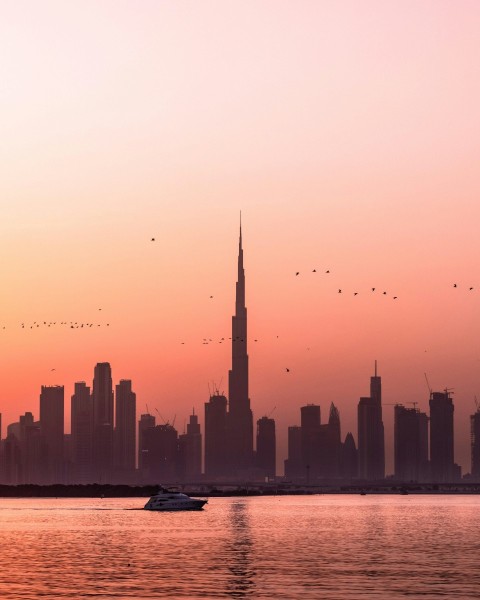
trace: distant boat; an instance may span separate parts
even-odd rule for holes
[[[360,493],[360,495],[364,496],[365,494],[366,496],[366,491],[362,490]]]
[[[145,510],[156,511],[166,511],[197,510],[201,510],[208,500],[191,498],[186,494],[178,492],[172,492],[162,488],[157,494],[151,497],[144,507]]]

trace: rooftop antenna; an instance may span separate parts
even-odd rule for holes
[[[377,377],[377,360],[375,360],[375,364],[374,373],[375,377]]]
[[[149,412],[148,405],[147,403],[146,406],[147,414],[151,414]]]

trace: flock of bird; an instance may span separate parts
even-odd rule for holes
[[[338,288],[338,294],[344,293],[344,291],[342,288]],[[358,290],[353,292],[353,296],[357,296],[359,294]],[[296,271],[295,274],[296,278],[300,275],[300,271]],[[377,288],[372,286],[371,291],[371,292],[375,292]],[[383,291],[382,293],[381,291],[381,295],[388,295],[387,291]],[[325,272],[325,274],[330,274],[330,270],[328,268]],[[317,273],[317,269],[314,269],[310,272],[314,273]],[[393,296],[393,299],[395,300],[399,297],[397,296]]]

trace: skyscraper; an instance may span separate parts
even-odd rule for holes
[[[224,478],[231,475],[231,471],[229,461],[227,439],[227,400],[225,396],[216,393],[210,397],[209,402],[205,403],[205,474],[207,478]]]
[[[265,416],[257,421],[256,454],[256,465],[261,478],[274,479],[276,472],[276,447],[275,424],[275,420]]]
[[[288,426],[288,458],[284,461],[285,477],[290,480],[295,480],[301,477],[305,476],[305,470],[303,466],[302,455],[302,430],[300,426]]]
[[[88,483],[93,481],[93,399],[90,392],[90,387],[87,386],[85,382],[76,382],[74,388],[74,393],[71,398],[71,415],[72,457],[73,467],[72,480],[78,483]]]
[[[301,441],[302,475],[309,483],[311,472],[316,476],[317,466],[316,461],[317,457],[315,451],[314,445],[316,434],[320,431],[321,419],[321,415],[320,406],[312,404],[301,407]]]
[[[416,408],[408,409],[398,403],[394,408],[394,465],[395,477],[401,481],[409,482],[414,481],[426,481],[428,478],[428,424],[427,415],[417,410]]]
[[[64,386],[42,386],[40,397],[40,428],[45,448],[44,483],[62,483],[64,479]]]
[[[96,473],[96,479],[97,483],[108,483],[112,480],[113,462],[113,429],[114,425],[113,402],[113,390],[111,370],[109,363],[98,363],[94,368],[93,391],[94,431],[94,446]]]
[[[431,477],[434,482],[449,482],[453,481],[455,477],[454,456],[454,431],[453,422],[454,406],[448,390],[444,392],[432,392],[429,400],[430,410],[430,451]]]
[[[138,469],[143,480],[148,476],[148,460],[147,458],[148,450],[145,439],[145,431],[155,427],[156,423],[155,416],[147,413],[141,415],[138,424]]]
[[[183,480],[191,482],[199,481],[201,478],[202,454],[202,439],[200,425],[198,421],[198,416],[193,412],[187,425],[187,432],[179,437],[181,460],[180,475]]]
[[[476,412],[470,416],[471,430],[471,474],[475,481],[480,481],[480,411],[478,406]]]
[[[236,286],[235,313],[232,319],[232,367],[229,373],[229,399],[228,422],[229,462],[234,475],[246,474],[251,469],[253,457],[253,416],[250,407],[248,384],[247,324],[247,311],[245,303],[245,275],[243,263],[242,230],[240,225],[238,264],[238,276]]]
[[[358,406],[358,457],[359,477],[363,479],[372,480],[377,480],[384,479],[385,475],[384,427],[382,419],[381,390],[381,379],[377,374],[377,364],[375,360],[375,374],[370,380],[370,397],[361,397]]]
[[[135,449],[136,439],[135,435],[136,423],[136,395],[132,390],[132,382],[129,380],[122,380],[116,385],[115,402],[115,457],[114,461],[117,472],[117,476],[125,477],[132,476],[135,470]]]

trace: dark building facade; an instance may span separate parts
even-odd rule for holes
[[[132,382],[129,380],[120,380],[115,389],[115,446],[114,461],[117,478],[123,479],[132,477],[135,471],[136,439],[136,395],[132,390]]]
[[[114,406],[113,388],[111,368],[109,363],[97,363],[94,370],[93,389],[94,433],[95,479],[96,483],[108,483],[112,482],[113,468]]]
[[[256,467],[260,477],[265,480],[274,479],[276,474],[276,446],[275,423],[274,419],[269,418],[265,416],[257,421],[256,452]]]
[[[288,457],[284,462],[284,466],[285,476],[287,480],[295,481],[305,476],[305,470],[303,466],[302,453],[302,430],[300,426],[288,426]]]
[[[415,408],[409,409],[397,403],[394,408],[394,463],[395,479],[406,482],[423,482],[429,480],[428,443],[428,419],[426,414],[419,411]]]
[[[202,441],[201,428],[198,421],[198,417],[193,410],[188,423],[186,433],[179,437],[180,465],[180,477],[183,481],[194,482],[200,481],[202,476]]]
[[[154,428],[156,424],[155,416],[147,413],[141,415],[138,424],[138,468],[141,478],[144,479],[148,474],[147,468],[148,462],[146,458],[148,451],[145,442],[145,438],[144,434],[146,430]]]
[[[64,386],[42,386],[40,397],[40,428],[45,450],[45,459],[43,471],[43,481],[48,484],[59,483],[64,483]]]
[[[353,435],[350,431],[346,436],[346,437],[342,446],[341,455],[341,475],[343,479],[351,480],[358,478],[358,453]]]
[[[480,410],[477,409],[475,413],[470,416],[471,449],[471,474],[473,479],[480,482]]]
[[[384,427],[382,417],[382,408],[381,377],[377,376],[377,367],[375,361],[375,374],[370,380],[370,397],[361,397],[358,406],[358,462],[359,478],[373,481],[384,479],[385,473]]]
[[[90,388],[85,382],[76,382],[74,388],[74,393],[71,398],[71,443],[72,467],[71,480],[77,483],[89,483],[93,482],[94,473],[93,464],[93,429],[94,425],[93,404],[93,399],[91,395]]]
[[[175,428],[171,425],[167,423],[162,425],[158,425],[152,428],[145,429],[143,433],[143,441],[146,452],[143,459],[144,466],[148,474],[147,479],[147,483],[172,483],[179,480],[178,470],[179,462],[178,434]]]
[[[454,406],[450,394],[447,389],[445,392],[432,392],[430,396],[429,407],[430,405],[430,456],[431,476],[433,482],[453,482],[456,478],[456,471],[454,463]]]
[[[233,476],[229,460],[229,446],[227,442],[227,398],[217,393],[210,397],[209,402],[205,403],[205,475],[207,479],[229,478]]]

